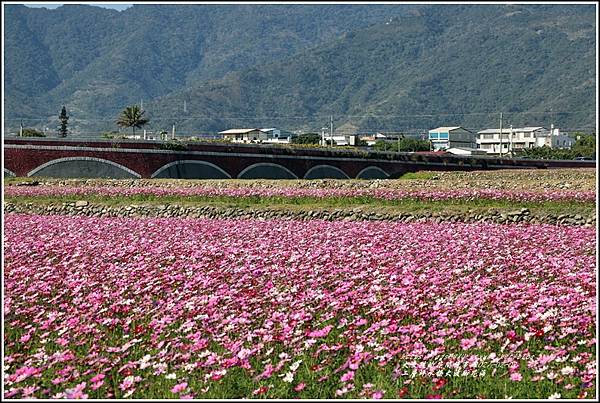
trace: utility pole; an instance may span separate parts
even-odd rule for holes
[[[509,135],[508,141],[509,139],[508,148],[508,152],[510,157],[514,156],[513,155],[513,126],[511,123],[508,137]]]
[[[175,139],[175,122],[172,127],[172,139]]]
[[[19,136],[22,137],[23,135],[23,122],[21,119],[20,126],[20,132]]]
[[[331,115],[330,118],[330,138],[331,144],[333,147],[333,115]]]
[[[141,99],[140,102],[140,109],[143,110],[143,99]]]
[[[503,145],[502,131],[503,127],[503,114],[504,113],[500,112],[500,121],[499,125],[500,129],[499,138],[499,157],[502,157]]]
[[[187,107],[186,100],[184,100],[184,104],[183,109],[184,113],[187,113]]]

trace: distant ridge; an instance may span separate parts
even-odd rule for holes
[[[142,102],[151,119],[150,130],[169,129],[174,122],[181,131],[212,133],[232,127],[281,127],[293,130],[319,130],[333,114],[336,126],[355,127],[362,131],[413,129],[455,124],[473,128],[496,124],[496,112],[504,111],[510,125],[556,125],[560,127],[583,129],[595,126],[596,73],[595,68],[595,7],[591,5],[519,5],[260,5],[136,5],[122,12],[90,6],[70,5],[51,10],[5,4],[5,128],[18,127],[20,117],[29,126],[50,125],[64,103],[68,106],[75,130],[94,132],[115,130],[114,118],[125,105]]]

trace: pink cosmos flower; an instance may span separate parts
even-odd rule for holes
[[[377,391],[374,391],[371,397],[373,398],[371,399],[377,399],[377,400],[382,398],[384,394],[384,391],[380,390],[375,390]]]
[[[308,336],[313,338],[326,337],[329,333],[333,327],[332,325],[329,325],[325,327],[325,328],[317,330],[314,330],[308,333]]]
[[[30,397],[35,391],[39,389],[38,387],[34,386],[26,386],[28,387],[23,387],[22,392],[23,397]]]
[[[474,346],[476,343],[476,337],[472,337],[474,338],[466,339],[462,339],[460,343],[461,347],[463,350],[467,350]]]
[[[83,392],[86,386],[86,382],[82,382],[74,387],[73,389],[66,390],[66,395],[68,399],[87,399],[88,395],[84,393]]]
[[[353,371],[349,371],[342,375],[341,380],[343,382],[347,382],[353,379],[354,377],[355,372]]]
[[[300,383],[294,387],[294,389],[297,393],[298,392],[302,391],[305,387],[306,386],[305,383]]]
[[[518,372],[512,372],[510,376],[511,381],[521,381],[522,379],[522,375]]]
[[[119,386],[119,388],[123,391],[124,391],[130,388],[134,385],[133,377],[131,376],[127,376]]]
[[[100,373],[90,379],[90,382],[95,383],[100,381],[104,379],[105,377],[106,376],[102,373]]]
[[[96,390],[100,388],[104,383],[104,381],[103,380],[98,382],[92,383],[91,388],[92,390]]]
[[[184,382],[174,386],[171,390],[172,393],[179,393],[183,391],[187,388],[188,384],[185,382]]]

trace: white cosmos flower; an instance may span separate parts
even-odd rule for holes
[[[559,399],[561,398],[561,394],[559,393],[555,393],[551,395],[547,398],[550,399]]]
[[[291,372],[287,372],[282,380],[284,381],[282,382],[291,383],[293,381],[294,377],[294,373],[290,371]]]
[[[302,360],[299,360],[295,362],[290,366],[290,370],[293,372],[295,372],[299,367],[302,362]]]
[[[565,367],[560,370],[561,374],[566,376],[569,375],[573,374],[575,370],[574,369],[573,367],[568,366],[566,367]]]

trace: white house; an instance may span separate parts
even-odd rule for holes
[[[261,131],[267,134],[267,139],[263,142],[268,143],[280,143],[289,144],[294,136],[294,133],[287,131],[275,128],[262,128]]]
[[[536,146],[540,147],[543,146],[547,146],[552,148],[565,149],[569,149],[575,144],[576,140],[569,136],[560,133],[559,129],[551,125],[550,131],[545,135],[541,135],[536,138]]]
[[[459,147],[476,148],[476,141],[475,134],[470,131],[459,126],[454,126],[452,127],[437,127],[439,128],[429,130],[428,140],[432,143],[433,151],[444,150],[455,147]]]
[[[219,132],[225,139],[229,139],[233,142],[241,143],[262,142],[268,139],[267,134],[260,129],[256,128],[249,129],[231,129]]]
[[[561,134],[558,128],[554,128],[552,124],[550,131],[542,126],[514,128],[510,127],[502,129],[502,135],[500,138],[500,129],[486,129],[478,132],[477,143],[477,148],[484,150],[489,154],[512,153],[528,148],[546,146],[554,148],[569,148],[576,142],[571,137]]]
[[[378,132],[373,135],[363,135],[359,136],[360,140],[365,141],[368,147],[369,146],[373,146],[377,141],[382,140],[387,140],[387,136],[383,134]]]

